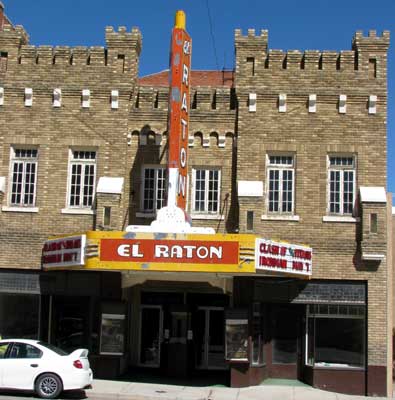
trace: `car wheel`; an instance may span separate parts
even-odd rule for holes
[[[63,389],[62,382],[60,378],[57,375],[49,373],[45,373],[37,378],[35,386],[35,390],[38,396],[42,398],[48,399],[52,399],[57,397],[61,393]]]

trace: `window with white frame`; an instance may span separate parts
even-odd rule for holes
[[[269,213],[289,214],[293,213],[294,209],[294,156],[290,155],[267,155],[267,208]]]
[[[355,159],[353,156],[329,156],[328,193],[329,197],[328,206],[328,210],[330,214],[351,215],[353,212],[355,197],[355,180],[356,176]]]
[[[9,202],[10,206],[34,207],[35,205],[37,180],[38,154],[38,150],[30,148],[11,148],[11,155],[10,187]]]
[[[217,214],[220,210],[220,187],[221,171],[218,169],[202,169],[194,168],[192,171],[193,188],[192,199],[192,212],[197,213],[208,213]]]
[[[96,151],[86,150],[70,150],[69,173],[68,202],[68,207],[73,208],[91,208],[94,198],[96,174]]]
[[[154,213],[158,210],[165,206],[165,193],[166,173],[166,169],[162,166],[143,167],[142,174],[142,187],[141,210],[146,213]]]

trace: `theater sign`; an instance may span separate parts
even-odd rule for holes
[[[260,238],[256,238],[255,253],[256,269],[257,271],[268,272],[279,274],[297,275],[309,277],[312,275],[312,248],[305,246],[297,245],[284,242],[277,242]]]
[[[251,234],[182,234],[148,233],[88,231],[84,234],[52,238],[43,244],[42,265],[44,269],[75,269],[120,271],[125,270],[148,271],[219,273],[242,274],[260,273],[279,276],[286,275],[291,275],[303,278],[310,278],[312,274],[312,249],[309,247],[264,239]]]
[[[115,270],[160,271],[180,272],[255,273],[254,252],[255,235],[213,234],[209,235],[197,234],[164,234],[144,233],[88,231],[85,235],[86,241],[85,261],[83,265],[74,263],[68,265],[74,269]],[[47,241],[43,250],[43,268],[48,269],[59,269],[67,266],[67,263],[58,264],[62,249],[51,248],[50,253],[48,243],[55,241],[62,243],[70,242],[68,236]],[[58,261],[53,264],[52,260]]]

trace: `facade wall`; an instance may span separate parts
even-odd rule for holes
[[[267,51],[267,31],[256,37],[252,30],[246,37],[236,30],[236,90],[239,99],[238,120],[238,179],[263,181],[267,185],[265,162],[267,154],[292,154],[295,158],[295,209],[293,214],[299,217],[299,221],[289,221],[287,216],[268,221],[266,197],[252,201],[248,199],[239,198],[240,228],[243,232],[246,228],[246,215],[248,210],[254,211],[256,232],[265,237],[274,237],[285,241],[307,243],[314,248],[314,278],[327,279],[354,279],[368,281],[368,317],[369,365],[385,365],[387,361],[387,344],[382,339],[382,332],[387,330],[387,315],[388,287],[382,287],[387,278],[387,263],[383,260],[379,265],[361,260],[359,256],[360,237],[359,230],[369,230],[368,221],[362,217],[362,213],[370,214],[367,206],[353,214],[357,219],[349,223],[341,216],[335,221],[323,221],[328,214],[328,184],[327,159],[328,155],[354,155],[357,161],[356,170],[357,186],[386,186],[386,180],[386,51],[388,47],[388,36],[375,37],[373,33],[367,38],[357,33],[353,42],[354,51],[335,53]],[[386,207],[379,209],[379,230],[374,239],[381,252],[386,254]],[[374,93],[378,96],[377,114],[368,114],[367,99]],[[249,112],[248,93],[257,93],[257,112]],[[308,94],[317,94],[316,113],[308,113]],[[339,97],[342,93],[347,95],[347,110],[345,114],[339,113]],[[286,112],[279,112],[278,97],[281,92],[287,95]],[[376,77],[370,77],[368,70],[369,60],[373,58],[377,59]],[[253,75],[247,65],[247,58],[255,60],[255,70]]]
[[[192,169],[218,168],[221,172],[219,210],[215,213],[191,213],[194,226],[210,226],[220,232],[252,232],[271,239],[306,244],[314,248],[313,279],[358,280],[367,284],[368,368],[383,377],[390,360],[390,346],[383,331],[390,335],[391,273],[391,258],[387,251],[387,205],[379,203],[361,203],[358,196],[360,186],[386,187],[386,136],[387,104],[386,69],[389,34],[364,36],[358,32],[354,38],[352,50],[337,52],[285,52],[268,49],[268,36],[265,30],[258,36],[251,30],[246,37],[236,30],[235,40],[236,54],[234,88],[225,83],[209,86],[194,85],[191,92],[189,157],[190,181],[188,186],[190,212],[192,203]],[[142,213],[142,166],[166,166],[168,88],[158,85],[140,85],[138,79],[138,60],[141,48],[141,33],[136,29],[131,30],[106,28],[106,48],[29,46],[26,31],[6,25],[0,33],[0,51],[7,54],[7,69],[0,72],[0,87],[4,87],[4,104],[0,106],[0,123],[4,128],[0,135],[0,172],[4,185],[0,192],[0,268],[41,269],[41,245],[50,236],[94,229],[123,230],[128,224],[148,224],[155,218],[154,213]],[[97,193],[92,209],[70,210],[66,205],[69,157],[72,149],[96,151],[96,184],[100,177],[122,177],[124,181],[121,194]],[[38,149],[37,193],[34,207],[10,207],[10,154],[13,147]],[[328,211],[328,156],[352,156],[355,163],[355,208],[352,215],[331,215]],[[292,155],[294,162],[294,198],[292,213],[271,213],[268,208],[268,159],[269,155]],[[263,195],[238,196],[239,181],[263,182]],[[62,105],[58,108],[53,106],[53,91],[56,87],[62,89]],[[385,255],[382,261],[365,261],[361,255],[365,252]],[[111,108],[111,90],[119,90],[119,109]],[[369,96],[377,96],[377,112],[371,115],[368,109]],[[317,95],[316,112],[308,112],[308,99],[311,94]],[[378,214],[377,232],[372,233],[369,227],[370,214]],[[82,92],[90,89],[90,108],[82,108]],[[25,105],[25,87],[33,90],[33,106]],[[279,112],[279,94],[286,94],[286,112]],[[347,95],[345,114],[339,111],[339,95]],[[111,207],[110,226],[104,226],[104,207]],[[251,93],[256,94],[256,111],[249,111]],[[376,393],[371,373],[368,379],[368,392]],[[253,212],[253,226],[247,226],[247,211]]]

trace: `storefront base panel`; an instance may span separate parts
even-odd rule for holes
[[[304,376],[306,383],[316,388],[328,391],[348,394],[353,395],[365,395],[365,370],[341,370],[322,368],[305,367]]]
[[[107,356],[99,356],[93,355],[89,357],[90,365],[94,373],[94,378],[103,379],[114,379],[120,376],[120,357],[114,356],[115,357]]]
[[[289,365],[285,364],[281,365],[277,364],[272,364],[270,368],[270,371],[269,376],[273,378],[286,379],[297,379],[298,371],[297,365],[293,364],[289,364]]]
[[[387,368],[384,366],[368,366],[368,373],[367,396],[381,396],[383,397],[387,396]]]
[[[268,377],[266,367],[250,367],[248,363],[230,363],[230,386],[237,388],[259,385],[263,381]]]

